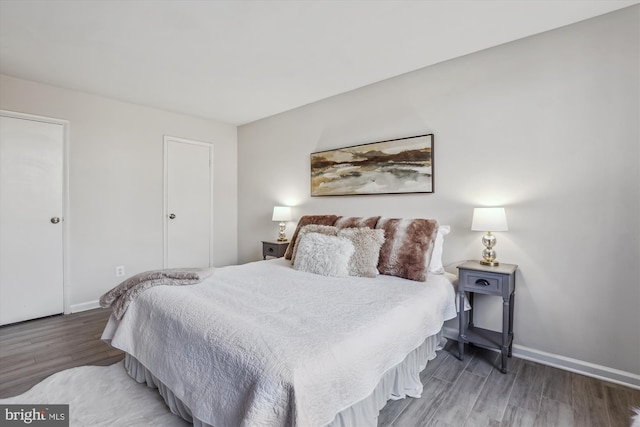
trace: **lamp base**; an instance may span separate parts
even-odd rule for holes
[[[496,260],[497,255],[495,250],[492,250],[496,243],[496,239],[494,235],[489,231],[482,237],[482,242],[485,247],[482,253],[483,260],[479,261],[481,265],[490,266],[494,267],[500,265]]]
[[[286,231],[286,226],[285,222],[281,221],[279,224],[279,232],[277,240],[279,242],[286,242],[287,240],[286,234],[285,229]]]

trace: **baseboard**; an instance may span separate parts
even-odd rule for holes
[[[640,375],[603,366],[579,360],[534,349],[519,345],[513,344],[513,355],[516,357],[580,374],[640,390]],[[444,337],[448,339],[457,340],[458,334],[458,330],[450,327],[446,327],[442,329]]]
[[[94,300],[96,301],[91,301],[78,304],[72,304],[70,308],[71,308],[71,313],[81,312],[98,308],[100,308],[99,301],[100,300]]]

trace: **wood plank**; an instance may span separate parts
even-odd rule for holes
[[[534,426],[537,427],[562,427],[574,425],[572,405],[543,397],[541,401],[540,411],[537,414]]]
[[[68,355],[58,355],[58,356],[49,360],[40,363],[36,363],[16,369],[14,369],[7,373],[2,375],[2,384],[9,383],[15,380],[19,380],[21,378],[27,378],[39,372],[46,371],[55,370],[60,366],[68,367],[73,361],[72,357]]]
[[[68,369],[88,365],[94,365],[107,366],[118,362],[124,358],[121,355],[116,357],[100,358],[96,358],[88,360],[76,361],[68,361],[46,369],[42,369],[28,373],[23,376],[7,381],[3,380],[0,384],[0,398],[12,397],[22,393],[28,390],[36,384],[53,374]]]
[[[446,359],[455,356],[451,354],[445,349],[444,349],[437,352],[437,358],[428,362],[426,367],[420,374],[420,378],[423,385],[426,384]]]
[[[451,390],[445,397],[441,405],[433,416],[433,420],[438,420],[453,425],[460,425],[463,421],[467,419],[478,397],[483,389],[486,380],[487,379],[467,372],[461,372],[459,379],[454,385]]]
[[[611,427],[618,426],[625,426],[629,424],[632,416],[635,414],[631,408],[640,408],[640,390],[635,390],[618,386],[614,384],[603,383],[604,392],[604,396]]]
[[[605,403],[603,383],[595,379],[577,374],[572,374],[573,412],[575,425],[586,427],[596,427],[609,426],[607,407]]]
[[[434,377],[426,386],[420,399],[413,399],[410,404],[394,421],[392,425],[397,427],[416,426],[428,426],[431,421],[433,416],[446,398],[451,395],[450,391],[453,387],[453,384]]]
[[[393,401],[389,401],[381,411],[379,415],[378,422],[378,427],[391,426],[398,417],[415,399],[411,398],[402,399]],[[427,365],[420,374],[420,378],[423,385],[426,385],[431,379],[433,375],[442,364],[444,360],[450,357],[455,357],[446,349],[451,347],[451,341],[449,341],[445,348],[437,352],[436,358],[428,362]],[[430,387],[425,387],[422,394],[427,399],[432,398],[426,394],[430,392]],[[455,341],[454,344],[458,345]]]
[[[464,427],[488,427],[501,426],[500,421],[491,418],[484,414],[476,413],[472,411],[464,424]]]
[[[0,375],[7,373],[15,369],[33,364],[37,361],[33,355],[21,353],[7,358],[0,359]]]
[[[396,400],[391,400],[387,402],[380,412],[378,416],[378,427],[384,427],[393,425],[393,423],[406,408],[411,404],[414,399],[407,397],[407,398]]]
[[[571,405],[573,401],[572,374],[568,371],[562,370],[549,366],[545,366],[544,374],[545,376],[545,382],[543,390],[543,396],[553,400]]]
[[[518,371],[511,395],[509,401],[509,405],[518,407],[537,413],[539,409],[544,382],[544,366],[532,362],[524,361]]]
[[[461,374],[463,373],[475,354],[475,348],[470,347],[468,352],[465,352],[464,360],[458,360],[456,352],[455,355],[451,354],[442,363],[434,373],[433,377],[452,383],[456,381]]]
[[[491,420],[502,421],[509,399],[514,384],[517,376],[517,372],[509,372],[502,374],[498,369],[494,369],[489,376],[475,404],[469,417],[478,420]],[[477,421],[481,424],[485,421]]]
[[[482,348],[476,348],[472,358],[469,363],[465,368],[465,371],[485,378],[489,376],[494,369],[494,368],[499,366],[499,362],[498,362],[500,354],[494,351]]]
[[[508,405],[500,427],[534,427],[537,415],[537,412],[529,410],[516,406]],[[576,425],[576,427],[582,427],[577,425]]]
[[[428,424],[429,427],[457,427],[457,424],[451,424],[445,423],[439,420],[436,420],[432,423]]]
[[[52,339],[64,335],[71,330],[82,331],[89,327],[99,327],[99,325],[104,325],[104,319],[100,318],[95,319],[88,319],[91,321],[81,321],[81,320],[74,322],[57,322],[53,324],[36,326],[30,329],[21,329],[20,332],[4,334],[0,339],[7,344],[17,341],[32,340],[36,338],[39,340],[45,338]]]

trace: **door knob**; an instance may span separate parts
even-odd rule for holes
[[[176,217],[176,215],[172,213],[172,214],[169,215],[169,219],[175,219]]]
[[[50,223],[57,224],[60,222],[60,218],[58,217],[53,217],[49,220],[52,222]]]

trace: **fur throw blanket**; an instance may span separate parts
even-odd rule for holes
[[[174,269],[156,270],[140,273],[131,277],[101,296],[100,301],[100,306],[104,308],[113,307],[113,311],[117,318],[121,319],[130,303],[141,293],[150,288],[161,285],[177,286],[197,284],[213,274],[215,268],[193,269],[184,268],[180,269]]]

